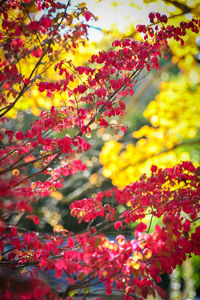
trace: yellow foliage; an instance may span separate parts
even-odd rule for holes
[[[156,97],[155,101],[152,101],[148,106],[144,114],[145,117],[150,120],[151,124],[155,127],[159,127],[159,130],[162,129],[164,133],[162,137],[166,137],[166,133],[170,136],[175,136],[175,143],[182,138],[194,138],[197,133],[197,129],[200,128],[200,104],[199,100],[200,90],[200,86],[194,87],[189,83],[185,75],[180,75],[176,81],[172,81],[168,83],[161,83],[161,89],[160,94]],[[153,128],[151,128],[151,132],[149,134],[152,135]],[[140,137],[137,133],[134,137]],[[148,128],[147,131],[144,135],[148,135]],[[168,142],[165,138],[167,144]]]
[[[63,199],[63,197],[62,193],[58,192],[59,191],[55,191],[51,193],[51,197],[57,199],[59,201]]]
[[[63,225],[58,224],[54,226],[53,231],[56,232],[60,232],[64,229]]]
[[[160,92],[156,97],[154,101],[151,101],[144,112],[144,117],[152,124],[144,126],[139,130],[133,133],[133,137],[138,139],[135,145],[133,144],[124,145],[115,141],[106,142],[103,147],[100,156],[100,160],[103,165],[103,176],[112,178],[112,183],[120,188],[122,188],[138,179],[144,173],[150,174],[150,167],[154,164],[162,168],[171,167],[177,163],[184,160],[190,160],[190,154],[183,148],[176,150],[181,144],[187,143],[188,139],[193,139],[197,137],[199,133],[200,123],[200,103],[199,99],[200,91],[200,69],[197,63],[196,56],[199,50],[196,39],[197,35],[192,32],[188,32],[183,38],[185,46],[181,46],[177,41],[171,40],[169,44],[172,55],[172,59],[178,66],[180,70],[179,74],[173,81],[165,82],[161,82],[160,88]],[[153,1],[145,0],[144,3],[149,4],[152,2],[156,2],[158,6],[162,4],[162,9],[172,16],[180,14],[178,17],[169,18],[169,24],[177,25],[182,21],[188,21],[188,17],[192,16],[184,15],[182,12],[189,9],[193,14],[200,15],[200,10],[198,4],[199,1],[191,1],[177,0],[174,4],[170,1]]]
[[[145,111],[144,115],[150,122],[152,126],[145,125],[139,130],[133,133],[133,137],[138,139],[136,145],[128,144],[125,148],[122,144],[115,141],[110,141],[104,144],[100,156],[100,160],[103,165],[103,176],[112,178],[112,183],[118,187],[122,188],[139,178],[144,173],[150,174],[150,167],[154,164],[162,168],[171,167],[177,163],[184,160],[190,160],[190,155],[187,151],[177,152],[174,149],[181,143],[183,139],[190,139],[195,138],[200,127],[200,103],[199,99],[200,91],[200,86],[193,86],[187,81],[187,76],[183,75],[178,76],[176,81],[166,82],[162,82],[160,92],[157,96],[154,101],[150,102]]]
[[[17,114],[18,110],[25,111],[29,109],[34,115],[38,116],[43,108],[44,109],[49,110],[52,105],[57,106],[65,106],[67,102],[68,96],[68,91],[60,93],[55,91],[51,97],[47,97],[46,92],[42,93],[38,91],[37,80],[36,80],[24,95],[20,99],[13,108],[7,115],[9,117],[15,118]],[[61,51],[59,57],[59,61],[65,59],[72,62],[75,66],[82,65],[90,58],[91,54],[96,54],[98,49],[95,45],[95,43],[87,43],[86,47],[80,46],[74,51],[71,50],[66,53],[66,51],[59,49],[59,45],[54,45],[55,50]],[[54,70],[55,65],[59,62],[55,58],[51,61],[52,57],[46,59],[45,68],[42,64],[38,70],[38,74],[42,73],[42,79],[45,81],[56,81],[62,78]],[[24,76],[29,76],[36,65],[37,59],[31,56],[32,57],[27,58],[27,56],[25,60],[20,60],[20,65],[17,65],[17,67]],[[70,84],[68,88],[73,89],[79,82],[78,77],[77,80]],[[7,103],[13,102],[13,96],[11,93],[7,98]],[[20,90],[20,86],[15,85],[15,89],[18,91]],[[52,62],[52,65],[45,71],[46,66],[50,65]],[[3,58],[3,54],[4,53],[0,52],[0,58]],[[42,72],[45,70],[44,74]]]
[[[186,35],[182,37],[182,38],[184,42],[184,46],[183,47],[178,43],[174,40],[169,40],[169,45],[173,55],[173,61],[178,63],[179,68],[186,73],[189,79],[194,84],[200,81],[200,75],[198,71],[198,67],[197,66],[195,57],[198,53],[199,52],[197,42],[197,34],[191,31],[188,31]],[[178,24],[183,21],[187,21],[189,20],[185,17],[181,16],[177,18],[176,17],[176,22],[174,24],[174,19],[170,20],[169,19],[169,24],[173,25]],[[195,72],[197,74],[192,76],[190,74]]]

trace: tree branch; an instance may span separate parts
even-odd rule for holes
[[[32,77],[34,73],[35,73],[43,59],[48,52],[51,46],[57,31],[61,25],[66,15],[66,13],[70,3],[70,0],[68,0],[68,2],[65,9],[64,14],[57,26],[54,35],[49,40],[48,46],[41,56],[33,69],[30,74],[28,78],[31,80]],[[30,86],[29,86],[26,84],[25,83],[22,89],[19,93],[17,97],[14,101],[13,103],[1,110],[5,111],[0,114],[0,118],[2,117],[14,107],[16,103]]]
[[[3,5],[7,0],[1,0],[0,3],[0,9]]]

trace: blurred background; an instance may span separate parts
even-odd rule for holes
[[[97,192],[111,188],[113,185],[122,188],[138,179],[144,173],[148,173],[152,164],[162,167],[170,167],[183,160],[192,160],[195,164],[199,164],[200,157],[200,38],[195,33],[189,33],[184,38],[184,47],[174,41],[170,41],[170,46],[167,52],[161,59],[161,67],[158,71],[143,72],[135,85],[133,95],[126,98],[127,112],[125,116],[115,118],[107,128],[98,129],[94,123],[92,135],[88,135],[88,141],[92,146],[88,152],[80,157],[87,166],[86,170],[67,177],[63,189],[58,191],[53,191],[50,196],[42,199],[34,206],[35,211],[39,216],[41,221],[37,227],[28,219],[22,220],[20,226],[43,232],[59,231],[64,228],[70,231],[79,232],[89,225],[83,223],[79,224],[69,213],[69,205],[76,200],[95,196]],[[152,11],[166,14],[169,19],[169,24],[177,24],[182,21],[189,20],[196,15],[200,16],[200,0],[176,0],[157,1],[149,0],[121,0],[117,1],[107,0],[85,0],[89,10],[99,18],[89,21],[90,28],[85,47],[81,46],[68,52],[67,59],[72,61],[75,66],[88,64],[88,60],[92,54],[111,49],[113,40],[128,38],[137,40],[141,39],[135,28],[137,24],[149,24],[148,14]],[[177,268],[170,277],[163,273],[161,285],[167,290],[170,299],[200,299],[200,257],[193,257],[187,259],[181,268]],[[52,104],[56,106],[63,105],[62,94],[54,95],[53,99],[44,96],[34,87],[24,95],[10,115],[13,119],[9,126],[25,131],[32,122],[39,116],[41,111],[50,108]],[[131,236],[131,227],[130,230],[117,232],[113,229],[106,234],[112,238],[120,233]],[[44,75],[45,80],[54,78],[53,69],[50,68]],[[34,3],[29,3],[26,8],[34,14]],[[80,1],[72,1],[71,10],[75,10]],[[122,125],[127,127],[126,133],[118,130]],[[117,211],[121,212],[126,208],[118,206]],[[154,219],[152,230],[159,221]],[[42,177],[38,176],[38,181]],[[147,217],[146,222],[150,222]],[[95,222],[99,222],[98,218]]]

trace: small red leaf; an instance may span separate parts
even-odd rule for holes
[[[43,50],[42,49],[38,47],[39,48],[35,48],[32,52],[32,55],[37,58],[41,57],[43,54]]]
[[[88,11],[85,11],[84,14],[85,17],[87,22],[94,16]]]

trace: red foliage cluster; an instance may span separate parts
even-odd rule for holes
[[[155,18],[164,24],[153,27],[138,25],[137,30],[145,34],[144,41],[139,42],[129,39],[113,41],[113,49],[107,52],[102,51],[90,58],[89,66],[74,67],[70,61],[61,60],[56,64],[54,69],[60,79],[56,81],[44,81],[40,76],[51,64],[50,56],[55,61],[61,50],[53,50],[52,43],[59,43],[66,52],[74,48],[87,37],[88,25],[84,22],[73,22],[81,18],[87,21],[95,17],[83,6],[78,6],[75,12],[68,13],[70,1],[66,4],[56,2],[52,0],[34,1],[35,9],[43,12],[43,16],[34,20],[27,19],[30,0],[23,1],[1,1],[0,13],[2,20],[0,37],[4,58],[1,62],[0,84],[4,88],[0,95],[0,116],[3,129],[0,133],[0,140],[4,141],[0,150],[0,234],[1,267],[13,270],[23,269],[25,273],[16,275],[9,285],[0,285],[0,298],[5,299],[57,299],[66,297],[73,291],[104,282],[107,294],[111,294],[113,285],[124,294],[124,299],[134,299],[134,293],[141,299],[157,291],[161,296],[165,296],[163,290],[154,284],[161,281],[159,275],[163,272],[171,273],[174,268],[185,260],[187,254],[200,254],[200,229],[199,225],[191,234],[191,225],[196,222],[199,212],[200,183],[199,185],[200,170],[189,162],[185,162],[170,169],[161,170],[153,165],[151,177],[142,176],[140,180],[121,190],[114,188],[108,191],[99,193],[96,198],[78,200],[70,205],[71,215],[86,222],[99,218],[104,218],[102,222],[95,227],[91,227],[79,234],[64,231],[60,234],[44,235],[39,233],[26,231],[17,226],[15,219],[19,216],[26,214],[37,226],[39,219],[34,213],[32,205],[36,201],[63,186],[64,178],[86,168],[76,155],[88,150],[91,146],[83,137],[92,131],[91,125],[95,123],[100,127],[107,127],[111,116],[124,114],[126,107],[124,99],[128,94],[133,95],[133,88],[141,71],[160,68],[159,59],[167,47],[168,40],[172,38],[183,43],[182,37],[188,30],[199,32],[200,21],[195,18],[187,23],[182,23],[177,27],[166,25],[168,17],[152,13],[149,18],[153,24]],[[26,132],[11,130],[6,115],[33,84],[48,97],[53,97],[55,91],[68,94],[68,101],[65,107],[59,109],[53,106],[49,111],[43,111],[40,118],[35,121]],[[39,272],[55,270],[55,276],[59,278],[64,274],[66,279],[66,290],[62,293],[56,292],[51,286],[41,287]],[[134,238],[127,241],[123,235],[118,235],[115,242],[110,240],[101,232],[111,226],[118,230],[136,222],[140,222],[133,230]],[[162,227],[157,225],[153,233],[142,221],[146,214],[163,219]],[[36,61],[30,74],[22,74],[19,67],[19,60],[28,60],[30,56]],[[122,204],[127,208],[121,215],[111,203],[108,197],[113,197],[116,204]],[[59,133],[69,129],[76,129],[74,136],[66,135],[60,138],[50,133]],[[31,283],[28,290],[18,288],[22,279]],[[77,81],[77,86],[72,90],[68,87],[72,81]],[[42,173],[45,179],[41,181],[36,179]],[[38,74],[41,64],[45,68]],[[8,12],[15,10],[15,17]],[[124,126],[120,130],[127,130]]]
[[[191,235],[190,231],[192,223],[196,222],[200,209],[200,168],[195,168],[191,162],[184,162],[176,167],[163,170],[152,167],[152,176],[148,178],[144,176],[138,181],[128,186],[121,191],[114,189],[105,193],[114,194],[118,203],[125,206],[129,201],[132,205],[118,217],[119,222],[114,218],[115,227],[117,230],[123,225],[125,229],[130,223],[140,222],[135,228],[135,239],[127,241],[124,236],[121,235],[116,238],[116,242],[107,241],[107,245],[103,235],[101,242],[104,246],[104,255],[97,254],[99,263],[100,257],[103,260],[98,275],[105,274],[104,280],[109,281],[107,292],[111,289],[115,281],[116,287],[123,290],[128,294],[133,294],[136,292],[144,297],[148,294],[154,294],[155,284],[154,280],[160,283],[160,275],[164,272],[171,274],[176,265],[181,265],[186,258],[187,254],[200,254],[200,245],[199,241],[200,227],[199,225]],[[96,201],[104,196],[102,192],[93,203],[98,203],[98,205],[90,206],[91,199],[89,199],[87,207],[87,199],[74,202],[71,206],[71,213],[79,218],[87,222],[99,215],[101,216],[106,213],[106,206],[109,204],[103,204]],[[163,218],[163,226],[156,225],[154,232],[150,234],[146,224],[141,222],[147,213],[153,217]],[[158,292],[162,295],[164,294],[158,287]],[[95,255],[95,249],[91,255],[93,258]],[[180,183],[184,183],[182,187],[178,187]]]

